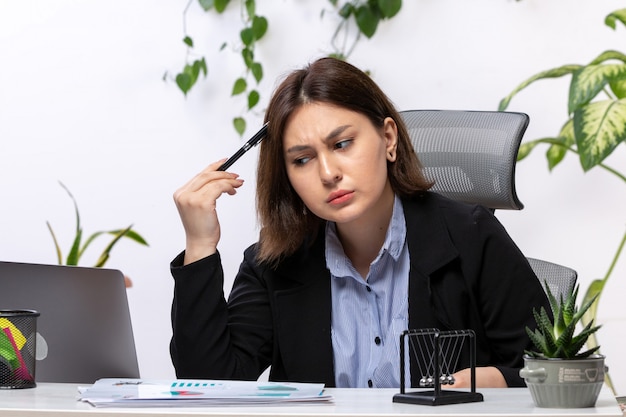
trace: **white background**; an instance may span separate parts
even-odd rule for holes
[[[207,164],[232,153],[244,142],[232,130],[230,119],[242,113],[243,101],[229,98],[232,83],[243,71],[239,55],[232,51],[241,29],[236,1],[225,16],[204,13],[194,1],[187,18],[187,30],[196,42],[196,52],[207,56],[209,73],[185,98],[172,81],[163,81],[164,74],[179,71],[185,60],[182,16],[187,0],[112,0],[104,2],[81,0],[0,0],[0,260],[55,264],[56,256],[45,222],[50,221],[66,252],[73,236],[74,216],[71,201],[57,182],[66,184],[78,201],[85,234],[133,225],[151,244],[147,248],[128,241],[117,245],[107,266],[121,270],[132,278],[135,286],[128,291],[142,377],[165,378],[174,376],[167,348],[171,333],[169,314],[172,291],[169,262],[183,248],[184,236],[171,196],[174,190]],[[349,61],[369,71],[399,108],[495,110],[501,99],[529,75],[568,63],[587,63],[607,48],[623,51],[625,29],[612,30],[602,24],[606,14],[625,5],[620,0],[408,0],[390,24],[383,23],[373,41],[362,40]],[[591,280],[604,276],[625,229],[626,184],[597,168],[585,174],[572,154],[550,174],[541,148],[517,165],[517,191],[526,208],[522,211],[496,213],[525,254],[575,267],[584,291]],[[256,52],[266,71],[260,87],[263,109],[278,79],[288,71],[330,52],[329,40],[336,23],[329,12],[320,19],[320,11],[331,6],[326,0],[258,0],[258,12],[269,17],[271,28]],[[247,182],[236,196],[221,199],[219,206],[223,231],[220,247],[227,277],[234,277],[244,248],[256,240],[257,228],[254,206],[256,151],[252,151],[233,167]],[[626,394],[626,364],[622,341],[626,318],[623,305],[626,283],[626,254],[617,266],[603,296],[599,314],[603,328],[598,335],[619,395]],[[525,139],[556,135],[566,117],[567,78],[539,82],[514,99],[509,110],[527,112],[532,120]],[[626,159],[623,145],[607,162],[625,173]],[[251,127],[246,136],[261,125],[262,114],[247,115]],[[86,255],[82,265],[92,265],[101,246]],[[231,45],[220,52],[223,41]]]

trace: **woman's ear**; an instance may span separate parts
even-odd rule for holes
[[[386,117],[383,122],[383,137],[385,141],[386,145],[386,157],[389,162],[395,162],[397,156],[396,154],[398,138],[397,125],[394,119],[390,117]]]

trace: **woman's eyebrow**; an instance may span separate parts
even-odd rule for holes
[[[286,155],[287,154],[292,153],[302,152],[301,151],[309,149],[311,147],[308,145],[295,145],[285,150]]]
[[[332,140],[336,139],[336,137],[340,135],[347,129],[351,127],[351,125],[343,125],[334,129],[326,136],[325,141],[328,142]]]
[[[340,135],[347,129],[351,127],[351,125],[343,125],[334,129],[324,138],[324,142],[330,142],[336,139]],[[285,153],[289,154],[290,153],[294,153],[309,149],[312,146],[308,145],[295,145],[285,150]]]

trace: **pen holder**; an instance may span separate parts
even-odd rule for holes
[[[8,389],[31,388],[36,386],[35,379],[36,327],[39,312],[32,310],[0,310],[0,389]]]

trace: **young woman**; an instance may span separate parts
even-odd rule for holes
[[[221,231],[216,211],[216,201],[222,194],[234,194],[243,183],[236,173],[217,171],[223,160],[211,164],[173,195],[186,233],[186,248],[171,264],[175,285],[172,313],[173,334],[170,353],[179,378],[256,379],[270,366],[270,380],[320,383],[341,387],[399,387],[399,335],[406,329],[473,330],[476,334],[477,387],[523,386],[518,374],[524,350],[531,347],[524,327],[533,325],[532,309],[548,305],[544,291],[525,258],[495,217],[485,208],[455,202],[429,191],[431,184],[424,178],[405,126],[391,102],[369,76],[346,62],[325,57],[287,76],[274,93],[264,117],[269,129],[260,149],[257,182],[257,206],[261,227],[259,241],[247,249],[227,302],[223,294],[223,275],[218,248]],[[454,387],[469,387],[469,370],[460,365],[454,372]],[[410,374],[413,387],[419,386],[419,371]]]

